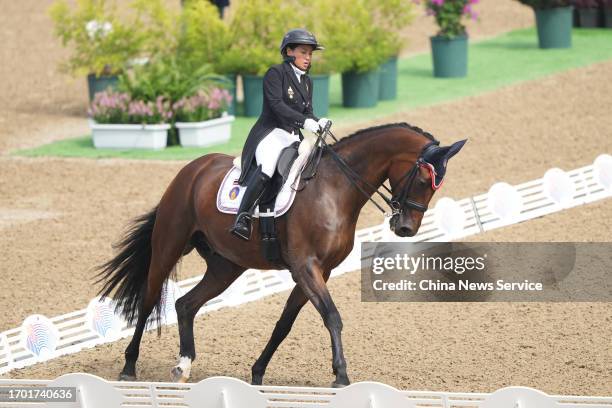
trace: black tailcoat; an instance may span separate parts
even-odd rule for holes
[[[313,114],[312,99],[312,82],[309,76],[304,74],[299,82],[290,62],[284,63],[272,66],[266,73],[263,80],[263,103],[262,112],[249,134],[242,152],[241,165],[242,171],[238,181],[240,185],[244,185],[250,174],[256,167],[255,152],[259,142],[275,128],[279,128],[298,134],[301,141],[303,137],[300,131],[306,119],[310,118],[319,121]]]

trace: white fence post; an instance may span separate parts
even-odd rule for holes
[[[444,196],[443,198],[439,199],[435,207],[434,218],[436,225],[445,235],[449,239],[459,236],[463,232],[466,219],[465,212],[455,200]]]
[[[596,158],[593,165],[594,169],[594,175],[596,180],[600,184],[608,191],[612,194],[612,156],[609,154],[602,154]]]
[[[212,377],[201,381],[193,386],[185,395],[185,401],[190,407],[207,408],[265,408],[267,404],[267,399],[256,388],[245,382],[231,377]]]
[[[516,188],[505,182],[501,182],[493,185],[488,192],[487,203],[489,210],[501,219],[504,225],[514,223],[520,214],[522,207],[521,197]]]
[[[527,387],[508,387],[497,391],[487,397],[482,404],[482,408],[560,408],[561,406],[552,398],[543,392]]]
[[[47,385],[53,387],[76,387],[77,393],[76,402],[68,403],[69,402],[54,403],[50,403],[48,407],[57,408],[119,408],[123,400],[122,395],[117,391],[113,385],[101,378],[90,374],[79,373],[77,374],[67,374],[58,378]]]
[[[59,332],[55,325],[45,316],[36,314],[38,315],[32,315],[25,319],[21,327],[21,345],[27,350],[33,354],[36,361],[41,362],[55,357],[57,348],[59,341]]]
[[[405,408],[417,408],[416,404],[405,397],[402,392],[388,385],[375,382],[359,382],[338,390],[337,394],[331,398],[328,408],[386,408],[390,407]]]
[[[564,208],[571,207],[574,202],[574,198],[576,191],[575,185],[574,184],[567,173],[561,169],[557,168],[552,168],[545,173],[543,180],[544,193],[558,205]]]
[[[107,342],[119,340],[122,336],[121,332],[126,323],[122,317],[117,313],[117,309],[114,302],[108,298],[101,299],[100,297],[96,297],[89,302],[86,311],[86,321],[90,330],[98,335]]]

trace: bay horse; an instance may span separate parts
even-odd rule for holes
[[[189,378],[192,361],[196,358],[193,329],[194,316],[205,303],[219,295],[247,269],[273,270],[288,269],[296,283],[266,346],[252,367],[252,384],[261,385],[266,368],[276,350],[289,333],[298,314],[307,301],[311,302],[319,313],[331,336],[332,352],[333,386],[340,387],[350,384],[341,340],[342,320],[326,285],[332,270],[346,258],[353,247],[357,221],[360,211],[372,194],[388,179],[393,200],[386,200],[395,210],[389,226],[398,236],[413,236],[419,229],[423,215],[445,172],[447,160],[459,151],[465,141],[457,142],[450,146],[440,147],[432,135],[405,123],[378,126],[362,130],[334,144],[326,145],[315,177],[298,193],[290,210],[276,221],[281,250],[281,261],[270,263],[261,255],[260,240],[254,238],[247,242],[238,238],[229,232],[235,216],[221,213],[216,207],[217,191],[225,175],[232,166],[233,157],[223,154],[209,154],[192,161],[179,171],[154,209],[134,220],[131,229],[117,245],[119,252],[115,257],[99,267],[99,276],[104,285],[100,292],[102,296],[110,296],[113,291],[117,306],[129,323],[136,322],[134,335],[125,352],[125,364],[120,374],[120,380],[135,380],[140,342],[149,317],[154,310],[159,320],[162,289],[179,259],[195,248],[208,265],[202,281],[176,301],[180,346],[178,363],[171,371],[172,381],[185,381]],[[253,226],[253,236],[257,237],[259,227],[256,221]]]

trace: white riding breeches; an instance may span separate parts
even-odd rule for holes
[[[270,177],[272,177],[276,169],[276,166],[282,150],[295,142],[300,142],[299,136],[279,128],[276,128],[272,131],[260,141],[256,149],[255,156],[257,164],[262,166],[262,172]]]

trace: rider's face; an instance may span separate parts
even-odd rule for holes
[[[295,57],[295,61],[294,63],[299,69],[303,70],[307,70],[309,68],[312,58],[312,54],[315,47],[308,45],[298,45],[295,49],[287,48],[287,55]]]

